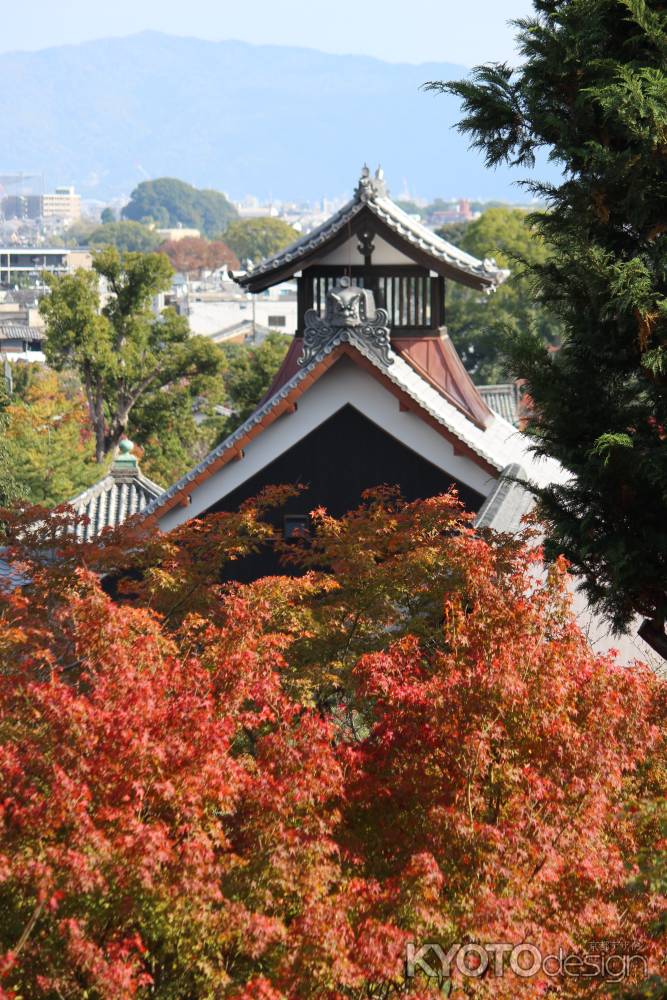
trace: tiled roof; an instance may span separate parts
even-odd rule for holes
[[[513,383],[481,386],[477,386],[478,392],[489,408],[517,427],[519,418],[518,408],[519,400],[519,392],[517,386]]]
[[[475,519],[475,526],[479,528],[490,528],[498,532],[515,534],[520,531],[523,517],[531,510],[534,504],[534,497],[521,484],[526,478],[526,472],[520,465],[515,463],[504,469],[498,482],[481,507]]]
[[[393,349],[389,348],[390,364],[383,364],[373,350],[369,350],[361,337],[352,339],[349,331],[340,330],[309,363],[304,365],[272,395],[264,401],[242,425],[211,452],[205,459],[146,507],[146,515],[159,517],[161,509],[168,508],[198,480],[206,478],[229,456],[238,451],[249,437],[255,434],[260,425],[264,425],[295,390],[304,389],[330,366],[332,354],[347,344],[371,366],[417,404],[420,409],[449,435],[465,446],[498,476],[507,466],[515,464],[526,468],[529,478],[541,486],[564,477],[563,471],[557,463],[548,459],[537,460],[531,453],[529,439],[502,417],[495,414],[485,428],[478,426],[448,400]]]
[[[125,450],[125,454],[116,459],[109,473],[88,489],[69,501],[69,505],[75,509],[77,513],[88,517],[88,523],[77,526],[77,538],[81,541],[90,541],[108,527],[117,527],[129,518],[146,510],[150,503],[162,494],[162,488],[143,475],[139,469],[135,458]]]
[[[471,277],[480,288],[492,288],[501,283],[510,273],[498,267],[493,259],[481,261],[444,240],[405,212],[388,197],[384,183],[378,171],[375,180],[364,174],[352,199],[322,225],[305,235],[277,254],[263,261],[249,273],[237,279],[240,285],[253,285],[263,276],[291,265],[295,273],[299,268],[299,263],[315,251],[324,246],[353,221],[356,216],[366,209],[398,235],[417,248],[427,253],[436,261],[440,261],[464,275]]]
[[[29,342],[40,342],[46,340],[46,333],[43,329],[36,327],[32,327],[14,323],[2,323],[0,320],[0,340],[23,340]]]
[[[28,577],[16,571],[4,558],[0,558],[0,590],[9,593],[20,587],[24,586],[28,581]]]
[[[264,339],[272,332],[270,328],[261,324],[252,321],[251,319],[243,319],[243,320],[224,328],[212,334],[208,335],[209,339],[217,343],[223,343],[227,340],[242,335],[250,336],[254,330],[256,342],[259,342]]]

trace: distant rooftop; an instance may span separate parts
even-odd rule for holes
[[[46,339],[46,333],[44,329],[16,323],[3,323],[0,316],[0,340],[23,340],[29,342],[39,342]]]
[[[490,409],[511,423],[518,427],[519,415],[519,404],[520,396],[518,387],[512,383],[481,386],[477,386],[478,391]]]
[[[90,541],[99,535],[104,529],[117,527],[133,516],[145,510],[148,505],[163,493],[163,489],[140,472],[137,459],[134,455],[132,442],[123,439],[119,446],[119,452],[106,476],[71,500],[69,504],[79,514],[88,517],[88,523],[77,526],[77,537],[79,541]]]

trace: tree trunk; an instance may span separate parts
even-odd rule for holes
[[[96,440],[96,462],[99,464],[103,463],[108,451],[106,444],[105,426],[104,419],[103,401],[101,393],[98,391],[95,403],[94,425]]]

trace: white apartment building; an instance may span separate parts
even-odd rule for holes
[[[74,187],[69,187],[57,187],[54,192],[42,195],[42,209],[41,214],[43,218],[58,218],[68,220],[72,222],[81,219],[81,196],[75,192]]]

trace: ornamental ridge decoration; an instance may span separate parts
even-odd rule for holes
[[[381,363],[386,366],[393,364],[394,359],[391,352],[389,319],[387,310],[375,307],[373,292],[368,289],[352,285],[349,278],[343,277],[327,293],[325,316],[321,317],[315,309],[307,310],[304,319],[303,350],[298,365],[306,365],[329,347],[342,342],[348,342],[369,352]]]
[[[373,178],[367,165],[365,164],[362,170],[360,179],[355,193],[358,200],[364,203],[378,198],[387,197],[387,188],[383,170],[379,166]]]

